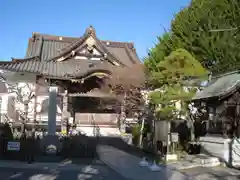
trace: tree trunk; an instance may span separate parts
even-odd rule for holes
[[[141,131],[140,132],[139,143],[139,147],[143,147],[142,146],[143,132],[145,123],[145,118],[142,118]]]
[[[34,105],[33,118],[33,127],[32,132],[34,137],[35,137],[36,125],[37,121],[36,120],[37,114],[36,110],[37,112],[37,98],[38,97],[34,96]]]
[[[169,145],[169,141],[171,144],[171,139],[169,139],[170,127],[171,129],[170,125],[171,127],[171,123],[167,121],[166,124],[167,122],[167,127],[166,142],[166,154],[165,159],[167,162],[168,158],[167,160],[167,155],[168,155],[170,151],[168,150],[170,150],[170,146],[172,145]]]
[[[21,126],[21,133],[24,134],[25,132],[25,123],[27,122],[28,116],[28,103],[24,103],[24,115],[23,120]]]
[[[126,122],[124,122],[126,117],[125,108],[126,102],[126,98],[127,96],[125,91],[124,94],[123,101],[121,105],[120,120],[120,131],[122,131],[124,127],[123,128],[123,124]]]

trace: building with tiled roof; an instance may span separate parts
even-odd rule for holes
[[[0,70],[14,72],[16,78],[30,75],[34,77],[36,86],[35,91],[37,98],[42,100],[35,100],[40,103],[46,99],[48,90],[42,84],[38,83],[42,79],[49,84],[53,84],[59,86],[62,93],[67,90],[69,95],[68,104],[68,110],[77,123],[81,123],[85,126],[90,126],[89,121],[94,117],[96,120],[95,124],[108,127],[117,125],[116,113],[106,113],[103,111],[100,113],[91,112],[87,113],[86,109],[90,107],[83,108],[91,102],[85,99],[93,97],[97,98],[97,94],[101,94],[101,99],[104,94],[97,92],[92,93],[87,92],[98,88],[98,82],[104,77],[112,73],[109,69],[112,67],[130,67],[137,64],[140,64],[141,62],[137,55],[133,42],[117,42],[99,39],[94,28],[92,26],[88,27],[83,35],[79,37],[68,37],[42,34],[40,33],[33,33],[28,42],[27,52],[25,57],[21,59],[17,58],[13,58],[12,61],[4,61],[0,62]],[[40,110],[35,118],[35,119],[47,119],[47,117],[42,117]],[[34,115],[31,116],[30,120],[34,119]],[[87,93],[85,97],[83,97],[83,93]],[[80,111],[85,108],[84,112]],[[80,101],[85,102],[79,104]],[[61,107],[62,111],[65,108]],[[86,100],[80,100],[81,98]],[[34,108],[38,109],[42,108]]]
[[[140,62],[135,49],[133,43],[123,42],[103,41],[98,39],[95,32],[94,28],[90,26],[82,37],[76,38],[48,35],[37,33],[33,33],[31,38],[29,38],[28,46],[27,50],[26,57],[22,59],[13,58],[11,62],[0,62],[0,68],[6,70],[21,72],[27,72],[34,73],[47,76],[64,78],[79,77],[84,76],[87,72],[92,71],[96,71],[98,68],[104,70],[104,66],[108,65],[129,66]]]

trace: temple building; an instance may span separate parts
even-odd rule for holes
[[[115,98],[107,93],[100,91],[100,85],[104,78],[111,75],[108,67],[131,67],[132,65],[141,63],[138,57],[133,43],[129,42],[120,42],[106,41],[98,39],[94,27],[89,26],[82,37],[68,37],[48,35],[37,33],[33,33],[28,42],[27,52],[25,57],[21,59],[13,58],[12,61],[4,61],[0,62],[0,69],[5,80],[5,84],[0,93],[1,99],[0,108],[2,116],[1,117],[2,123],[6,117],[15,124],[20,123],[24,118],[27,128],[33,125],[38,129],[44,128],[48,119],[49,94],[48,96],[49,86],[53,86],[57,87],[58,96],[57,101],[57,126],[59,130],[66,125],[66,118],[68,123],[73,124],[81,131],[89,135],[93,135],[95,126],[99,130],[101,135],[110,135],[119,134],[118,121],[119,112],[107,105]],[[28,98],[30,93],[34,92],[32,98],[24,101],[28,107],[27,120],[24,115],[20,115],[16,95],[13,95],[13,91],[8,82],[17,82],[18,84],[26,84],[21,86],[22,91]],[[106,103],[103,107],[102,102]]]
[[[200,140],[206,151],[211,154],[222,159],[226,159],[226,155],[228,158],[229,142],[233,139],[237,139],[238,142],[232,147],[233,152],[232,153],[233,159],[237,159],[235,163],[240,164],[239,152],[240,122],[240,90],[239,85],[240,79],[240,75],[239,71],[234,71],[236,72],[231,72],[214,77],[210,80],[207,86],[201,91],[196,94],[193,100],[198,109],[201,110],[200,119],[206,123],[206,132],[205,136],[201,137]]]

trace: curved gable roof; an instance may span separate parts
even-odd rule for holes
[[[100,52],[101,56],[104,55],[103,59],[104,58],[112,62],[112,64],[118,63],[124,66],[130,67],[135,64],[142,64],[138,57],[134,48],[133,43],[119,42],[105,41],[99,40],[96,36],[94,28],[91,25],[86,31],[83,37],[77,38],[54,36],[46,35],[35,33],[32,36],[29,40],[26,57],[23,59],[13,59],[12,61],[8,61],[0,62],[0,69],[12,71],[34,73],[47,76],[64,78],[69,79],[76,77],[84,77],[88,73],[98,71],[107,71],[108,69],[107,65],[111,63],[100,61],[90,60],[80,56],[80,58],[76,59],[73,54],[75,54],[74,52],[86,44],[92,46],[92,42],[87,42],[91,36],[94,40],[93,46]],[[60,59],[63,57],[63,61]]]
[[[99,40],[96,36],[95,31],[91,25],[82,37],[66,37],[49,35],[37,33],[33,33],[32,37],[29,39],[27,51],[26,56],[27,57],[40,56],[41,61],[45,61],[53,59],[69,53],[84,42],[89,35],[92,35],[96,40],[96,45],[103,51],[107,53],[109,57],[114,59],[127,66],[132,64],[141,62],[136,53],[133,43],[125,42],[119,42],[107,41]]]

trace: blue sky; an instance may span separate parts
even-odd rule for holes
[[[163,27],[168,29],[175,13],[189,4],[190,0],[121,0],[117,1],[111,0],[94,1],[84,0],[41,0],[37,1],[29,0],[2,0],[0,3],[0,61],[5,60],[10,60],[11,57],[18,58],[24,57],[26,51],[28,39],[32,34],[32,32],[37,32],[65,36],[81,36],[90,24],[94,26],[98,37],[103,40],[124,41],[134,42],[136,48],[139,56],[142,57],[146,55],[148,48],[151,48],[156,40],[156,36],[161,35],[164,31]]]

